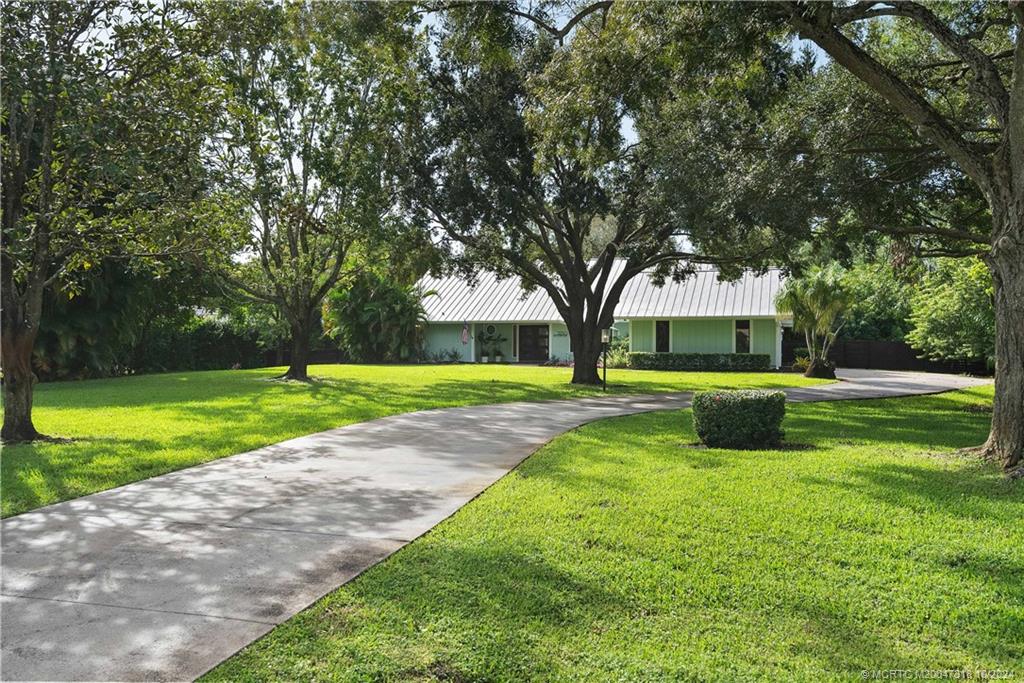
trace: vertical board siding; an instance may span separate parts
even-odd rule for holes
[[[571,342],[567,327],[564,323],[552,323],[550,326],[549,349],[550,358],[562,360],[571,360],[573,355],[570,350],[571,346]]]
[[[671,335],[671,351],[677,353],[732,353],[735,320],[729,319],[691,320],[674,319],[670,321]],[[461,344],[462,323],[439,323],[426,325],[424,347],[428,360],[432,354],[453,349],[458,350],[463,361],[472,361],[471,344]],[[776,340],[777,322],[773,319],[756,319],[751,319],[751,352],[769,354],[773,368],[781,362],[777,357]],[[633,352],[654,352],[655,320],[632,320],[627,323],[616,323],[616,327],[623,328],[631,339]],[[549,347],[551,357],[563,360],[572,360],[567,327],[562,323],[552,323],[550,327]],[[512,361],[514,325],[510,323],[493,323],[499,335],[507,339],[501,346],[506,361]],[[481,358],[481,344],[476,341],[476,361]],[[479,334],[488,323],[478,323],[473,326]]]
[[[671,320],[671,351],[677,353],[729,353],[733,351],[734,320],[730,319],[715,319],[711,320]]]
[[[493,323],[481,322],[476,324],[476,334],[485,333],[488,326],[493,324],[496,329],[496,334],[506,339],[498,345],[502,351],[505,362],[510,362],[513,360],[512,351],[513,346],[512,342],[513,328],[513,323]],[[484,345],[478,338],[476,344],[476,361],[481,361],[483,353],[482,349]]]
[[[462,361],[471,361],[471,347],[469,343],[463,345],[461,339],[463,324],[430,324],[426,326],[424,341],[424,348],[428,359],[435,353],[455,349],[460,351]]]
[[[776,342],[777,326],[777,322],[772,319],[753,319],[751,322],[751,353],[769,354],[771,358],[771,366],[776,368],[779,364],[779,360],[777,357],[777,346]]]
[[[632,320],[629,325],[630,327],[630,336],[632,343],[632,351],[637,352],[654,352],[654,321],[648,320]]]

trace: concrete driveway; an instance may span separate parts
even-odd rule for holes
[[[12,517],[2,522],[2,602],[0,606],[0,676],[5,680],[191,680],[445,519],[551,438],[590,420],[648,411],[689,406],[689,393],[494,405],[425,411],[390,417],[307,436]],[[842,383],[787,391],[791,400],[802,401],[899,396],[944,391],[984,382],[959,376],[871,371],[845,371]]]

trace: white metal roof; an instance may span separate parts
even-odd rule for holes
[[[424,291],[434,290],[438,295],[426,297],[423,301],[428,322],[551,322],[560,321],[561,317],[547,293],[539,288],[524,296],[519,278],[512,277],[502,280],[492,273],[480,273],[475,286],[470,286],[466,280],[458,276],[437,278],[427,275],[420,280],[419,285]]]
[[[747,270],[736,282],[719,281],[715,269],[709,268],[698,271],[681,282],[666,281],[663,287],[656,286],[646,272],[634,278],[626,285],[615,314],[615,318],[730,318],[773,317],[777,315],[775,299],[782,282],[781,271],[773,269],[760,276]]]
[[[748,271],[736,282],[719,282],[715,268],[704,268],[679,283],[668,279],[662,287],[655,286],[646,272],[634,277],[626,286],[615,313],[615,319],[644,318],[700,318],[775,317],[777,313],[774,302],[782,280],[780,271],[773,269],[761,276]],[[562,320],[546,291],[538,288],[525,295],[517,277],[498,279],[493,273],[481,273],[474,287],[459,275],[437,278],[427,275],[418,282],[422,289],[436,291],[437,295],[424,298],[427,321],[432,322],[557,322]],[[616,263],[613,278],[621,266]]]

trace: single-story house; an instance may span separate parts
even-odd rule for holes
[[[680,282],[668,281],[657,287],[647,272],[636,276],[626,286],[615,312],[617,334],[628,334],[630,351],[690,353],[769,353],[772,367],[779,367],[781,357],[782,327],[791,325],[791,317],[777,313],[774,301],[783,279],[778,269],[759,275],[747,271],[737,282],[720,281],[714,268],[707,267]],[[428,357],[477,362],[497,348],[505,362],[540,362],[573,359],[568,330],[547,293],[539,288],[525,294],[517,277],[501,279],[484,272],[473,286],[461,277],[423,277],[419,284],[423,290],[437,293],[424,299],[426,315],[425,351]]]

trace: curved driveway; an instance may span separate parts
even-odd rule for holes
[[[689,393],[504,404],[424,411],[384,418],[307,436],[12,517],[2,522],[2,591],[0,676],[5,680],[190,680],[445,519],[550,439],[578,425],[600,418],[689,406]],[[844,371],[842,383],[788,390],[789,400],[804,401],[886,397],[939,392],[984,382],[959,376],[875,371]]]

